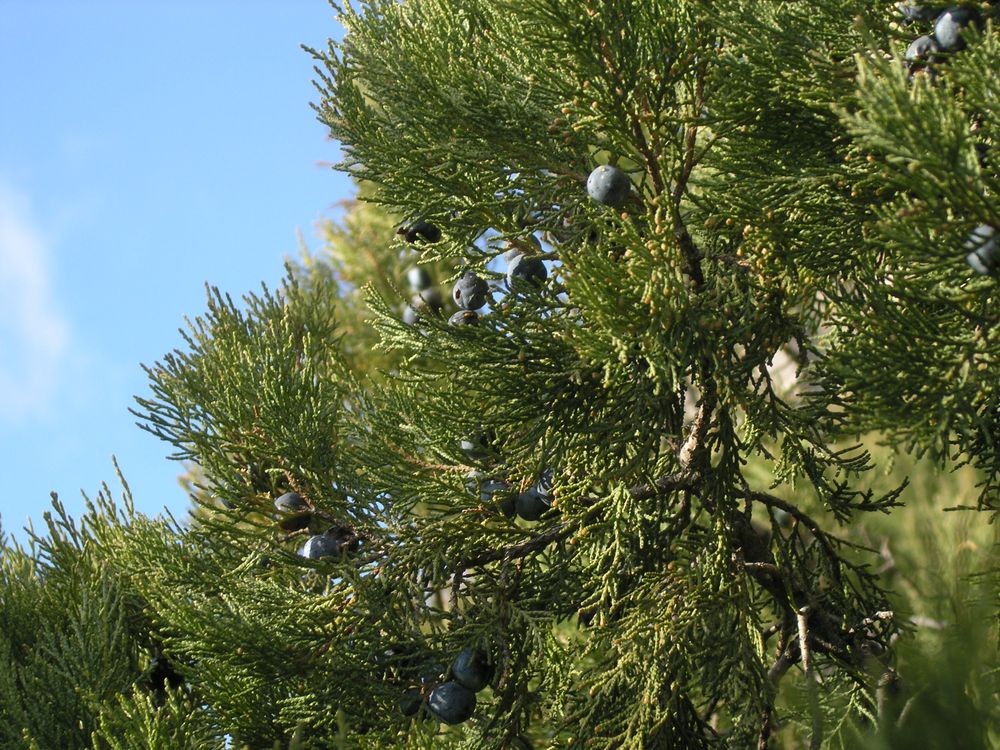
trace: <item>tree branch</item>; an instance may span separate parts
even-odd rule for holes
[[[809,746],[810,750],[819,750],[822,742],[823,730],[822,718],[819,707],[819,699],[815,677],[813,673],[811,653],[809,645],[808,621],[810,612],[810,607],[803,607],[797,611],[798,636],[799,644],[804,672],[812,721],[812,733]]]
[[[518,559],[542,550],[553,542],[563,539],[570,534],[577,524],[571,520],[562,522],[533,538],[524,542],[499,549],[489,550],[462,561],[457,565],[456,569],[471,568],[506,559]]]
[[[809,516],[801,511],[794,505],[774,496],[764,492],[749,490],[747,495],[751,501],[759,502],[770,507],[778,508],[784,511],[808,528],[819,543],[831,564],[831,569],[837,583],[841,584],[841,574],[840,569],[841,559],[834,549],[830,541],[830,536],[820,528],[818,524]]]

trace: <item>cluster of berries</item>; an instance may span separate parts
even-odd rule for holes
[[[954,6],[946,8],[899,3],[898,7],[906,23],[934,23],[933,33],[919,36],[910,44],[904,56],[912,74],[922,71],[934,76],[932,65],[941,60],[940,53],[952,53],[962,51],[967,45],[962,35],[965,29],[971,25],[982,28],[984,16],[977,7]],[[986,224],[981,224],[973,230],[965,241],[966,261],[973,270],[984,275],[994,274],[1000,267],[1000,243],[996,237],[996,228]]]
[[[448,724],[458,724],[470,719],[476,707],[476,693],[485,688],[493,677],[494,669],[487,654],[481,650],[469,647],[462,650],[451,665],[449,679],[440,682],[430,681],[421,686],[408,689],[400,701],[400,709],[405,716],[415,716],[423,708],[433,716]]]
[[[449,320],[450,324],[456,326],[474,325],[478,323],[478,315],[475,311],[486,305],[488,290],[487,282],[471,271],[466,271],[456,283],[452,292],[452,297],[459,309]],[[427,310],[437,313],[443,308],[442,296],[432,287],[432,281],[427,271],[417,265],[409,270],[407,278],[414,295],[403,311],[403,321],[409,325],[416,324],[420,311]],[[401,227],[396,231],[412,244],[421,239],[430,243],[437,242],[441,237],[441,231],[437,226],[424,220],[420,220],[411,225]]]
[[[459,310],[449,318],[449,324],[457,326],[477,325],[479,318],[477,311],[486,304],[489,290],[488,283],[472,271],[465,271],[453,287],[452,297]],[[616,208],[623,206],[631,195],[631,181],[622,170],[614,166],[602,165],[593,170],[587,180],[587,191],[590,198],[601,204]],[[547,280],[548,272],[542,258],[520,249],[514,249],[503,254],[507,262],[506,281],[509,291],[515,291],[520,283],[526,282],[538,287]],[[415,324],[420,310],[428,309],[438,313],[442,307],[441,295],[433,289],[430,277],[424,268],[414,267],[408,272],[408,280],[415,295],[403,311],[403,320],[408,324]],[[396,231],[412,244],[422,241],[432,243],[441,240],[441,229],[426,220],[418,220],[412,224],[402,226]]]
[[[957,6],[943,9],[920,5],[911,5],[900,3],[898,7],[906,23],[921,22],[934,22],[934,29],[932,34],[920,36],[910,44],[905,54],[911,73],[925,69],[933,78],[933,69],[929,66],[937,60],[937,55],[942,52],[951,53],[964,49],[965,43],[961,33],[971,24],[982,26],[982,16],[979,10],[973,7],[963,7]]]
[[[306,559],[338,558],[346,551],[356,551],[358,544],[358,538],[353,532],[341,526],[331,526],[321,533],[310,536],[300,548],[298,554]],[[278,526],[287,531],[297,531],[308,528],[315,518],[312,508],[302,496],[295,492],[287,492],[274,500]]]
[[[496,503],[500,511],[509,518],[516,516],[531,522],[539,520],[552,506],[553,468],[546,468],[540,474],[536,481],[524,491],[516,494],[512,493],[510,485],[502,478],[494,476],[485,477],[480,471],[474,471],[468,476],[467,487],[472,492],[476,491],[477,485],[481,501],[485,503]],[[488,456],[487,438],[481,434],[475,441],[461,440],[461,449],[473,460],[480,461]]]
[[[620,208],[625,205],[631,195],[632,182],[620,168],[610,165],[601,165],[594,169],[587,178],[587,192],[589,197],[596,202],[612,208]],[[508,267],[506,276],[508,289],[514,291],[518,283],[524,280],[538,286],[547,279],[547,270],[541,259],[518,249],[507,251],[504,256],[508,263]]]

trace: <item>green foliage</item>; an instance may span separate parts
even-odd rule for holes
[[[117,702],[106,708],[98,718],[98,726],[92,737],[93,747],[98,750],[221,750],[226,746],[214,733],[198,722],[197,716],[183,692],[166,690],[164,701],[157,701],[149,692],[136,687],[130,694],[118,696]]]
[[[147,369],[151,388],[134,413],[186,463],[195,509],[186,527],[117,510],[106,489],[79,529],[62,516],[30,552],[4,544],[0,651],[16,665],[0,679],[0,736],[14,747],[400,747],[703,748],[834,747],[984,746],[997,738],[994,535],[941,508],[977,494],[980,510],[996,502],[995,278],[972,278],[960,245],[972,225],[993,222],[994,174],[976,159],[975,144],[990,145],[996,36],[989,24],[931,80],[905,74],[897,10],[849,0],[666,2],[655,0],[372,0],[338,10],[348,33],[341,44],[316,52],[320,118],[344,146],[345,168],[361,186],[341,225],[329,225],[323,253],[290,267],[280,287],[234,300],[210,288],[206,313],[189,322],[185,346]],[[450,727],[399,711],[400,698],[448,679],[448,663],[470,645],[486,651],[497,670],[471,721]],[[477,326],[448,326],[449,308],[401,321],[406,269],[419,261],[443,290],[466,268],[491,281],[490,300]],[[628,174],[634,191],[619,211],[589,200],[584,186],[592,168],[608,162]],[[551,509],[535,521],[506,516],[504,505],[552,470]],[[547,282],[509,286],[503,252],[524,252],[547,263]],[[336,540],[338,554],[315,560],[296,554],[311,535]],[[432,220],[442,239],[409,243],[395,227]],[[272,503],[287,490],[302,494],[309,510],[289,520]],[[53,711],[38,709],[41,686],[54,685]],[[942,467],[972,465],[944,480]]]
[[[46,514],[47,537],[33,537],[29,550],[5,541],[0,548],[0,649],[6,666],[0,677],[0,744],[4,747],[84,747],[98,720],[103,706],[141,679],[140,655],[148,645],[148,632],[123,580],[106,567],[105,560],[94,546],[91,534],[68,517],[56,499],[53,514]],[[96,515],[90,515],[83,523],[94,523]]]
[[[867,273],[864,298],[852,291],[853,304],[843,306],[835,319],[838,333],[826,380],[828,387],[854,392],[857,425],[884,430],[908,446],[940,457],[960,453],[986,472],[978,505],[992,508],[997,498],[998,381],[991,371],[1000,347],[996,329],[997,286],[993,278],[970,278],[962,247],[972,228],[981,223],[997,225],[997,176],[991,157],[981,166],[976,147],[991,149],[1000,134],[993,110],[993,62],[1000,48],[996,34],[978,35],[971,29],[968,49],[950,59],[941,85],[932,85],[927,74],[910,81],[899,60],[899,46],[891,62],[870,55],[859,64],[857,104],[842,112],[854,141],[852,155],[865,165],[857,182],[877,185],[868,245],[878,258]]]

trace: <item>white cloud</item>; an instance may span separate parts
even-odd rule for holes
[[[39,229],[34,225],[26,197],[0,180],[0,422],[18,422],[27,417],[46,412],[56,389],[68,346],[69,328],[53,296],[46,243]]]

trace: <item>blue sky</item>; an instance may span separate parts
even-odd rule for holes
[[[170,447],[136,427],[128,408],[148,387],[139,363],[151,364],[181,343],[178,327],[205,308],[205,281],[237,296],[266,282],[273,287],[283,275],[282,259],[299,254],[299,235],[315,250],[317,221],[337,215],[336,204],[353,192],[347,178],[326,166],[340,156],[308,104],[316,99],[311,59],[298,45],[321,47],[342,33],[326,0],[236,0],[136,2],[100,0],[0,0],[0,321],[0,455],[6,467],[0,512],[5,531],[17,533],[30,516],[38,526],[54,489],[74,516],[83,510],[81,490],[93,496],[104,479],[115,488],[111,455],[116,455],[141,511],[154,514],[165,506],[182,515],[188,503],[176,480],[182,465],[166,460]]]

